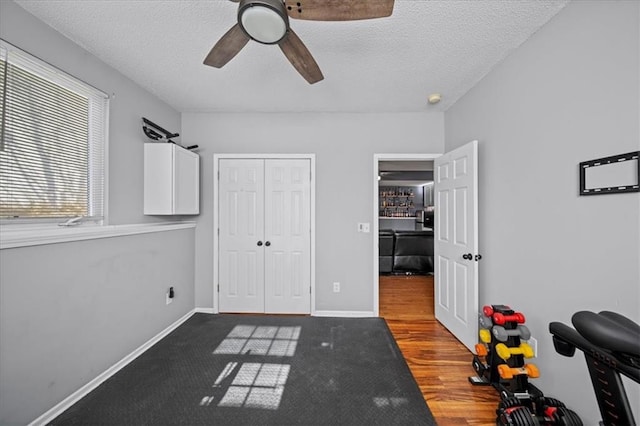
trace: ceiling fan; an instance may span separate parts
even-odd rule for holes
[[[237,18],[238,22],[214,45],[204,61],[205,65],[221,68],[227,63],[251,40],[264,44],[277,44],[297,71],[311,84],[321,81],[324,77],[314,58],[294,31],[290,27],[288,18],[321,21],[343,21],[369,19],[391,16],[395,0],[234,0],[230,1],[239,3]]]

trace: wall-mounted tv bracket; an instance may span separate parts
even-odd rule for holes
[[[579,182],[580,186],[579,191],[579,195],[593,195],[632,192],[640,192],[640,151],[635,151],[627,153],[583,162],[579,163]]]
[[[172,133],[163,128],[147,119],[143,117],[142,118],[143,123],[142,127],[143,131],[147,137],[153,140],[160,141],[165,141],[169,143],[176,143],[170,139],[178,137],[180,133]]]

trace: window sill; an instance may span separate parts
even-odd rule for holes
[[[165,223],[131,224],[124,225],[86,226],[80,225],[76,227],[62,227],[58,226],[36,227],[31,228],[22,226],[13,228],[8,226],[0,227],[0,249],[5,249],[41,245],[106,238],[126,236],[140,234],[195,228],[195,222],[171,222]]]

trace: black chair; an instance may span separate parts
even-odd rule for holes
[[[379,230],[379,273],[384,274],[388,274],[392,272],[393,268],[393,261],[394,247],[395,235],[393,230],[383,229],[385,230]]]
[[[393,271],[396,273],[417,273],[421,274],[432,273],[434,270],[434,236],[433,231],[395,231],[395,243],[393,255]]]

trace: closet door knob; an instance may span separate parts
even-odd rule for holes
[[[472,260],[473,257],[471,253],[466,253],[468,254],[463,254],[462,257],[463,259],[468,260]]]
[[[262,241],[258,241],[257,244],[257,246],[262,246],[263,244],[263,242]]]
[[[265,246],[269,246],[272,244],[268,241],[266,241],[265,244]]]

